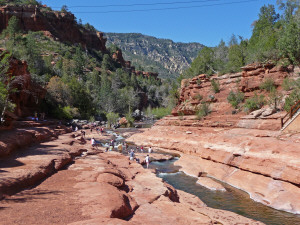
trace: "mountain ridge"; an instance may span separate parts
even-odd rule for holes
[[[193,59],[197,57],[198,53],[204,46],[204,45],[195,42],[187,43],[179,42],[175,42],[170,39],[159,38],[152,36],[139,33],[112,33],[108,32],[104,34],[107,39],[107,44],[110,45],[114,44],[120,47],[123,53],[126,60],[132,61],[139,69],[145,69],[143,70],[158,72],[162,78],[175,78],[185,70],[188,68]]]

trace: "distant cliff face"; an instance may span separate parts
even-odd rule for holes
[[[101,32],[93,32],[86,29],[76,24],[75,16],[71,13],[64,13],[53,11],[48,11],[47,8],[32,6],[28,5],[28,6],[22,5],[24,6],[5,6],[0,8],[0,32],[5,29],[7,25],[9,20],[12,16],[16,16],[19,20],[19,24],[23,30],[28,31],[44,31],[45,34],[63,42],[68,42],[73,44],[78,43],[87,48],[92,48],[106,53],[106,48],[105,46],[106,40]]]
[[[140,34],[132,33],[125,34],[117,33],[105,33],[107,40],[108,45],[110,44],[114,44],[120,47],[126,60],[130,60],[133,64],[137,66],[142,67],[141,69],[148,71],[154,71],[159,73],[161,77],[176,77],[186,69],[188,68],[193,59],[197,56],[199,51],[203,48],[203,45],[196,43],[176,43],[171,40],[165,39],[161,39],[153,37]]]

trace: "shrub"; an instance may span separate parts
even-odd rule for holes
[[[106,115],[108,124],[109,128],[110,127],[114,124],[116,124],[118,121],[119,115],[116,113],[111,112]]]
[[[285,91],[288,91],[292,89],[293,87],[293,80],[292,80],[287,77],[283,80],[282,86]]]
[[[62,107],[61,106],[57,107],[54,111],[54,114],[55,118],[61,119],[65,119],[69,120],[77,117],[80,117],[80,115],[77,108],[75,108],[68,106]]]
[[[266,78],[262,84],[261,84],[259,88],[262,90],[267,90],[265,91],[271,92],[273,88],[277,87],[275,85],[275,84],[274,80],[271,78],[267,78],[267,80]]]
[[[214,92],[215,93],[219,93],[220,91],[220,86],[219,81],[217,81],[213,79],[211,81],[212,88]]]
[[[184,112],[183,111],[179,111],[178,113],[180,121],[181,120],[183,120]]]
[[[230,92],[227,98],[228,102],[236,109],[237,109],[239,104],[243,102],[244,98],[244,94],[242,92],[238,91],[236,92],[230,91]]]
[[[298,79],[292,82],[292,88],[294,88],[294,89],[290,95],[285,99],[284,110],[287,110],[285,111],[289,112],[291,107],[299,100],[300,100],[300,79]]]
[[[127,127],[133,127],[134,122],[135,120],[132,116],[132,112],[130,111],[125,115],[127,122]]]
[[[273,105],[275,110],[277,110],[277,107],[282,98],[283,97],[281,93],[276,90],[276,88],[273,88],[270,92],[269,96],[268,97],[268,103],[269,105]]]
[[[95,123],[95,117],[94,116],[90,116],[89,118],[89,122],[93,123],[94,121]]]
[[[198,93],[195,97],[195,99],[199,100],[200,102],[203,98],[203,96],[199,94]]]
[[[196,111],[196,116],[198,120],[199,118],[199,120],[208,115],[211,111],[209,105],[206,103],[202,103],[199,109],[199,110]]]
[[[169,115],[171,114],[171,110],[173,110],[169,107],[156,107],[158,108],[153,108],[152,110],[152,114],[155,115],[156,118],[159,119],[163,118],[164,116]]]
[[[265,100],[263,95],[261,95],[259,96],[255,93],[254,97],[247,99],[244,106],[246,111],[250,111],[250,112],[261,108],[265,103]]]

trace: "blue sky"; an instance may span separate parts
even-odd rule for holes
[[[245,38],[250,38],[252,30],[251,24],[258,18],[259,10],[263,5],[271,4],[276,5],[276,0],[142,0],[88,0],[84,1],[80,0],[42,0],[42,4],[46,4],[54,9],[59,9],[63,5],[67,5],[70,11],[74,13],[77,18],[81,18],[84,23],[90,23],[97,29],[104,32],[129,33],[140,33],[157,37],[170,39],[176,42],[198,42],[207,46],[216,46],[222,39],[227,42],[233,33],[242,36]],[[155,11],[133,11],[135,10],[148,10],[150,9],[163,9]],[[168,10],[165,8],[178,8],[180,7],[188,7],[186,8]],[[131,11],[133,12],[110,12],[112,11]],[[107,6],[107,5],[120,5],[118,7]],[[137,4],[153,4],[151,5],[135,5]],[[182,4],[175,4],[175,2],[181,2]],[[171,3],[164,5],[160,3]],[[121,5],[132,5],[127,7]],[[85,6],[83,7],[72,7],[74,6]],[[98,7],[100,6],[106,6],[108,7]]]

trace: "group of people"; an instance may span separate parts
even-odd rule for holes
[[[140,163],[140,159],[135,157],[135,153],[133,148],[132,148],[129,153],[129,159],[132,160],[136,160],[136,162]],[[148,149],[148,153],[150,153],[145,157],[145,161],[147,168],[149,168],[150,158],[149,154],[152,153],[152,149],[150,146]],[[145,152],[144,151],[144,149],[142,145],[140,149],[141,153]],[[136,147],[137,151],[139,150],[139,147]]]
[[[116,147],[118,151],[122,152],[124,149],[126,152],[129,146],[126,142],[121,143],[123,142],[115,143],[117,142],[113,139],[111,139],[108,147],[106,147],[105,152],[111,151]],[[135,150],[134,148],[130,148],[132,149],[128,152],[130,161],[131,160],[136,160],[137,163],[140,163],[140,159],[136,157],[135,156]],[[149,153],[150,155],[153,151],[151,147],[151,145],[148,149],[148,153],[146,157],[145,156],[145,161],[147,168],[149,168],[150,158]],[[91,133],[92,133],[94,128],[96,128],[96,132],[99,134],[103,135],[104,131],[104,129],[102,126],[101,128],[91,125],[90,128]],[[92,137],[90,141],[92,147],[94,148],[95,147],[98,151],[97,143],[94,137]],[[140,147],[136,146],[136,152],[139,152],[144,153],[145,150],[143,146]],[[80,130],[82,138],[85,138],[86,133],[84,130]],[[78,127],[76,125],[75,130],[76,131],[78,131]]]
[[[44,112],[40,113],[34,112],[34,117],[32,119],[35,121],[39,121],[39,119],[42,121],[46,120],[45,119],[45,113]]]

